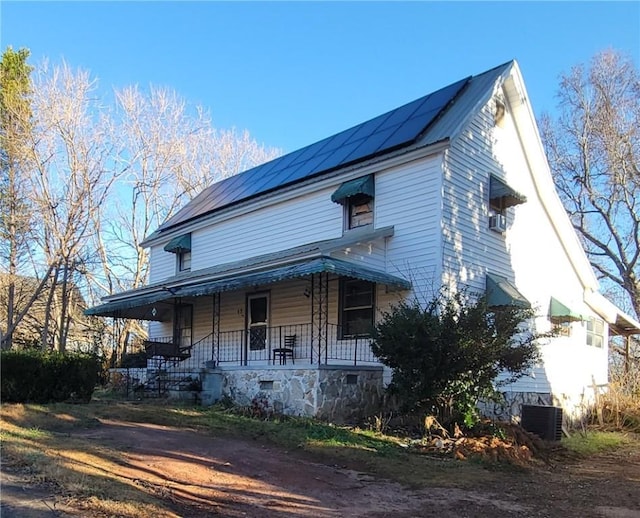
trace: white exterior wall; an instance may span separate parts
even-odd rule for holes
[[[413,295],[421,299],[425,296],[424,290],[432,287],[435,281],[437,290],[441,273],[441,253],[442,239],[440,223],[442,215],[440,196],[442,181],[442,154],[437,154],[397,168],[388,169],[376,174],[375,223],[377,227],[394,226],[394,236],[388,240],[385,271],[411,280],[415,288]]]
[[[335,188],[327,188],[316,192],[300,196],[255,210],[250,211],[191,232],[191,271],[249,258],[258,255],[270,253],[321,240],[340,237],[342,233],[342,207],[331,202],[330,198]],[[150,283],[158,282],[176,274],[176,255],[163,251],[163,246],[172,238],[168,236],[167,241],[151,247],[151,260]]]
[[[505,276],[514,282],[523,295],[529,300],[539,316],[534,323],[538,332],[551,330],[548,314],[551,295],[582,314],[596,316],[583,303],[584,288],[545,210],[535,186],[511,115],[508,110],[501,127],[493,125],[492,105],[491,101],[453,144],[447,158],[444,188],[444,282],[456,287],[467,286],[474,290],[484,291],[486,271]],[[571,337],[556,337],[541,345],[542,360],[532,373],[507,387],[507,391],[548,393],[571,396],[575,401],[594,384],[607,383],[607,349],[586,346],[586,324],[573,323]],[[526,203],[507,209],[508,221],[506,234],[500,234],[489,229],[489,176],[495,174],[513,188],[527,197]]]

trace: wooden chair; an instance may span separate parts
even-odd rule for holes
[[[291,359],[292,363],[295,363],[294,358],[294,348],[296,344],[297,335],[285,335],[282,346],[278,348],[273,348],[273,362],[274,366],[278,357],[280,365],[286,364],[288,356]]]

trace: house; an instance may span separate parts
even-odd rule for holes
[[[526,304],[537,309],[536,330],[544,331],[560,325],[561,335],[541,345],[543,361],[528,375],[506,388],[507,405],[498,412],[517,415],[522,403],[560,404],[571,414],[579,411],[607,381],[608,336],[640,333],[640,324],[604,299],[592,270],[555,190],[519,68],[515,60],[455,83],[359,125],[210,186],[144,240],[150,251],[150,285],[105,298],[103,304],[89,310],[89,315],[150,320],[149,363],[168,380],[177,371],[200,379],[205,389],[246,404],[257,398],[286,413],[348,420],[373,410],[389,375],[370,352],[368,332],[380,314],[396,301],[410,297],[424,298],[443,285],[455,289],[465,288],[487,293],[493,305]]]
[[[0,272],[0,340],[8,328],[7,314],[9,286],[12,281],[14,288],[14,316],[21,314],[29,305],[28,309],[12,333],[12,347],[25,349],[42,347],[43,331],[46,324],[48,328],[46,347],[56,350],[60,348],[60,330],[64,328],[65,339],[64,350],[92,352],[95,346],[94,339],[99,332],[99,326],[95,320],[83,315],[87,305],[77,285],[69,281],[66,286],[66,296],[62,281],[54,285],[49,284],[31,301],[34,294],[38,290],[40,279],[19,275],[12,276]]]

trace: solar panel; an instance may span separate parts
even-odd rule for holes
[[[345,165],[364,160],[401,146],[415,142],[454,99],[471,78],[467,78],[332,136],[212,185],[191,201],[173,217],[164,222],[157,231],[162,231],[203,215],[252,197]]]

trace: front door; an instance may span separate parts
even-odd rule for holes
[[[247,358],[251,360],[267,358],[268,343],[269,293],[247,295],[247,326],[246,330],[248,354]]]

